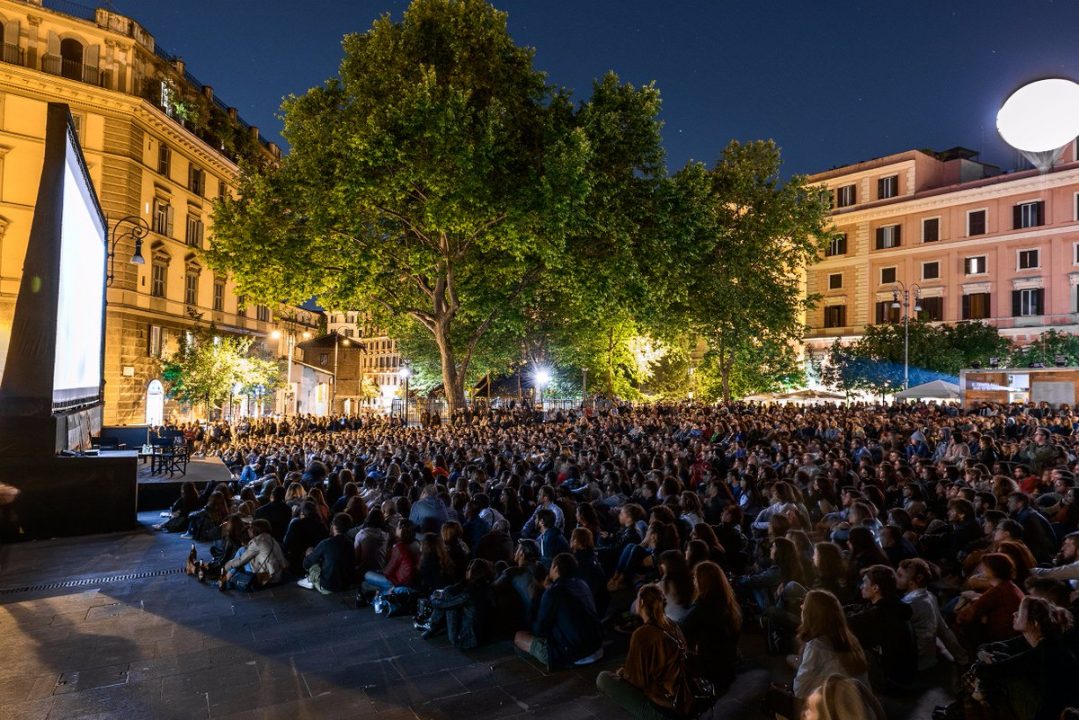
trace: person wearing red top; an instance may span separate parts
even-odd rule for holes
[[[961,595],[968,603],[960,608],[957,614],[957,620],[962,635],[971,648],[987,642],[997,642],[1013,638],[1017,633],[1013,627],[1013,614],[1017,611],[1024,596],[1022,591],[1013,581],[1015,574],[1015,566],[1011,557],[1002,553],[988,553],[981,560],[985,578],[990,586],[986,592],[979,594],[973,591],[966,591]]]
[[[395,587],[411,587],[415,583],[418,564],[418,560],[415,542],[415,527],[409,520],[402,520],[397,530],[397,541],[392,549],[387,563],[382,573],[371,571],[365,573],[361,589],[368,593],[388,591]]]

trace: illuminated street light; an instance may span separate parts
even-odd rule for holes
[[[408,413],[409,409],[409,382],[412,372],[408,365],[402,365],[398,372],[399,377],[404,381],[404,423],[407,428],[409,422],[409,417]]]
[[[278,330],[274,330],[270,333],[270,337],[275,340],[279,340],[281,337],[281,332]]]
[[[537,403],[543,412],[543,389],[550,384],[552,377],[550,370],[546,368],[540,367],[535,370],[534,375],[534,380],[537,390]]]

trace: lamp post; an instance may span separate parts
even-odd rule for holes
[[[551,374],[548,369],[540,367],[535,370],[534,379],[537,390],[537,403],[542,413],[544,409],[543,402],[543,393],[544,387],[550,383],[551,379]]]
[[[404,382],[404,411],[403,415],[404,419],[404,425],[407,427],[409,423],[409,417],[408,413],[409,409],[409,381],[412,373],[410,367],[407,365],[402,365],[398,372],[399,376]]]
[[[132,256],[129,260],[130,264],[139,265],[145,264],[145,260],[142,254],[142,240],[150,231],[150,227],[144,219],[136,215],[130,215],[121,218],[114,223],[111,233],[111,239],[108,252],[109,264],[106,280],[106,286],[111,286],[115,278],[114,266],[117,244],[122,239],[131,237],[134,241],[134,251]],[[120,225],[125,223],[130,226],[122,233],[118,232]]]
[[[291,329],[286,329],[287,353],[287,379],[286,400],[283,406],[283,413],[287,418],[288,412],[288,408],[293,394],[292,381],[292,365],[295,342],[295,332]],[[271,337],[276,340],[281,339],[281,332],[277,330],[271,331]]]
[[[896,282],[897,287],[893,288],[893,300],[891,304],[892,309],[903,309],[904,333],[904,375],[903,390],[909,389],[909,329],[911,292],[914,292],[915,312],[921,312],[920,297],[920,286],[916,284],[908,286],[901,281]],[[899,301],[902,296],[902,302]]]

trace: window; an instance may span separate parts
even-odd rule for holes
[[[151,296],[163,298],[166,292],[167,265],[165,261],[155,259],[152,264],[151,275]]]
[[[880,275],[882,285],[895,284],[897,278],[896,267],[891,267],[881,268]]]
[[[154,325],[150,325],[148,333],[148,344],[147,348],[149,357],[161,357],[163,349],[163,334],[161,326]]]
[[[974,236],[981,235],[986,233],[987,219],[985,210],[976,210],[968,213],[967,218],[968,236]]]
[[[825,253],[827,257],[842,255],[845,255],[847,251],[847,235],[844,233],[833,237],[830,241]]]
[[[1012,291],[1012,313],[1013,317],[1017,317],[1038,316],[1044,314],[1044,289],[1040,288],[1032,288]]]
[[[344,337],[349,338],[353,337],[354,333],[353,334],[353,329],[349,328],[345,328],[343,332]]]
[[[930,297],[920,299],[920,304],[922,309],[918,316],[922,321],[937,322],[941,322],[944,318],[944,305],[942,297]]]
[[[172,237],[173,215],[173,211],[170,204],[166,201],[159,198],[154,200],[153,208],[152,227],[153,231],[166,236]]]
[[[170,175],[172,151],[164,142],[159,143],[158,161],[158,165],[157,169],[159,174],[167,177]]]
[[[188,271],[185,276],[185,304],[195,306],[198,304],[198,284],[199,276],[197,272]]]
[[[898,194],[898,175],[894,175],[878,179],[877,187],[878,191],[878,199],[884,199],[896,197]]]
[[[237,297],[237,311],[238,315],[242,316],[246,316],[246,300],[244,296],[241,295]]]
[[[939,261],[933,261],[931,262],[926,262],[922,264],[922,280],[934,280],[940,278],[940,266]]]
[[[188,186],[189,190],[200,197],[204,195],[205,191],[205,171],[193,164],[193,163],[189,165],[189,173]]]
[[[258,305],[256,308],[256,317],[258,321],[265,322],[269,322],[270,318],[270,310],[268,306],[262,305]]]
[[[896,323],[900,322],[901,314],[900,308],[892,307],[894,301],[888,300],[886,301],[878,301],[876,304],[876,324],[883,324]]]
[[[966,275],[986,274],[987,270],[987,256],[975,256],[964,258],[964,271]]]
[[[975,320],[988,319],[991,317],[990,308],[990,293],[973,293],[963,295],[962,306],[962,320]]]
[[[846,326],[846,309],[845,305],[835,305],[833,306],[828,306],[824,308],[824,328],[837,328]]]
[[[224,312],[224,307],[225,283],[223,280],[215,280],[213,288],[213,310],[219,312]]]
[[[940,239],[939,232],[940,226],[940,222],[939,218],[927,218],[922,221],[922,242],[935,242]]]
[[[841,208],[851,206],[856,204],[856,186],[852,184],[838,188],[837,195],[837,206]]]
[[[1034,227],[1044,225],[1044,201],[1036,201],[1034,202],[1021,203],[1013,206],[1013,229],[1021,229]]]
[[[230,194],[228,185],[223,181],[219,181],[219,188],[218,197],[223,198],[228,197]]]
[[[203,246],[204,228],[201,218],[195,215],[188,215],[187,217],[185,241],[187,245],[200,248]]]
[[[901,227],[897,224],[877,228],[876,233],[876,250],[896,248],[900,246]]]
[[[1035,269],[1039,267],[1039,252],[1036,248],[1031,250],[1024,250],[1018,251],[1017,269],[1021,270],[1030,269]]]
[[[835,273],[833,274],[829,274],[828,279],[828,286],[829,290],[841,289],[843,286],[843,277],[842,273]]]
[[[328,365],[329,361],[328,353],[320,353],[319,358],[319,362],[320,366],[324,367]]]

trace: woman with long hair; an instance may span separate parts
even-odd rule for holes
[[[869,687],[867,659],[860,643],[848,627],[842,607],[835,596],[825,590],[812,590],[807,593],[802,609],[802,620],[798,634],[803,646],[797,665],[795,678],[790,688],[772,686],[765,701],[773,711],[789,718],[800,717],[804,701],[833,675],[838,675],[856,680]]]
[[[1079,692],[1075,680],[1079,672],[1079,664],[1064,638],[1074,623],[1071,613],[1043,599],[1029,596],[1023,598],[1013,618],[1013,630],[1019,634],[1011,640],[986,644],[979,648],[973,670],[977,683],[974,696],[965,699],[965,717],[972,720],[1006,717],[1021,720],[1057,720],[1065,708],[1079,703]]]
[[[969,646],[974,647],[983,642],[996,642],[1010,639],[1016,635],[1012,621],[1013,615],[1018,609],[1024,593],[1014,582],[1015,564],[1009,555],[1002,553],[988,553],[981,558],[982,572],[990,588],[983,593],[967,590],[960,596],[965,603],[958,606],[956,617],[961,637]]]
[[[689,715],[693,699],[688,687],[686,664],[686,642],[678,625],[670,620],[666,611],[666,599],[663,590],[655,585],[644,585],[638,592],[636,606],[642,625],[635,630],[632,636],[624,665],[615,672],[605,671],[600,673],[596,680],[597,688],[634,718],[655,719]]]
[[[691,654],[692,669],[700,676],[712,682],[717,689],[725,689],[733,682],[739,660],[738,644],[742,625],[742,613],[733,591],[722,568],[714,562],[705,561],[695,565],[692,572],[694,589],[692,604],[679,622]]]
[[[693,599],[694,589],[693,579],[684,554],[678,550],[666,550],[660,556],[659,561],[660,575],[661,579],[659,583],[665,594],[667,615],[671,620],[678,622],[684,617]]]
[[[169,519],[159,524],[153,526],[155,530],[160,530],[166,532],[177,532],[187,528],[190,514],[198,510],[199,496],[193,482],[186,481],[182,484],[180,496],[171,507]]]

